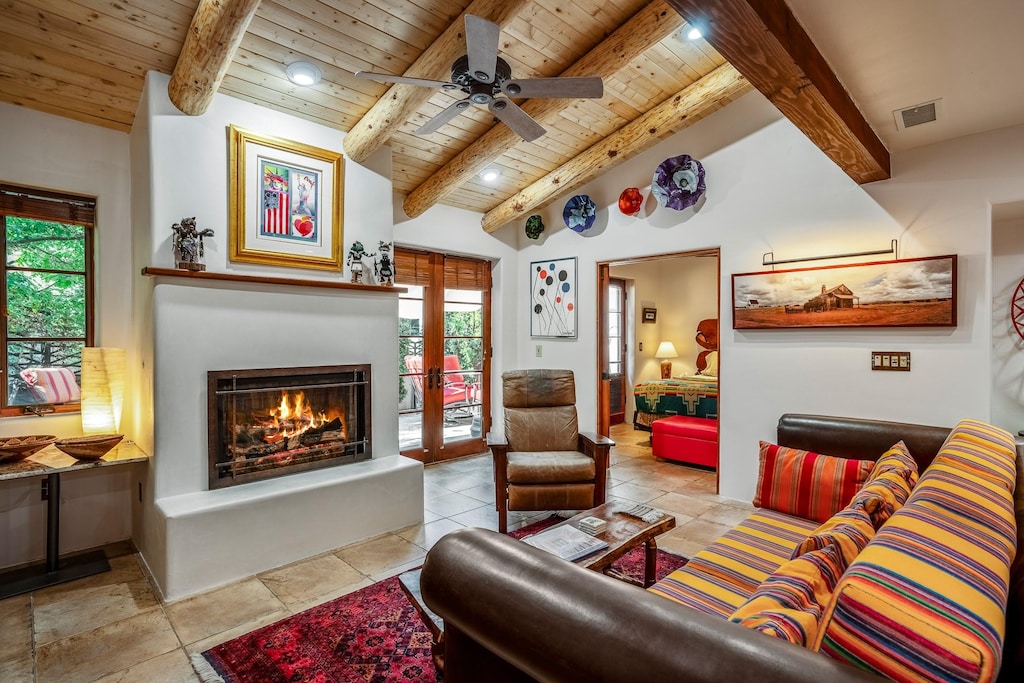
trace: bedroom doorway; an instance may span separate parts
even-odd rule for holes
[[[682,414],[718,420],[718,379],[700,375],[703,382],[698,395],[690,397],[688,389],[672,396],[672,388],[665,388],[664,402],[656,398],[651,383],[637,397],[635,388],[643,382],[661,382],[661,361],[668,360],[672,363],[671,382],[682,381],[698,375],[698,355],[709,349],[697,340],[700,321],[718,320],[721,304],[720,250],[715,248],[657,255],[598,263],[598,309],[600,313],[598,347],[598,431],[607,436],[613,420],[613,368],[617,349],[621,349],[621,393],[624,422],[632,424],[635,430],[649,431],[652,420],[672,414]],[[657,348],[665,341],[673,343],[678,355],[668,359],[656,357]],[[637,406],[637,401],[644,402],[649,395],[656,404]],[[613,320],[621,308],[621,323],[617,326]]]

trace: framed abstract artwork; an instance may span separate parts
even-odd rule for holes
[[[759,329],[817,327],[953,327],[956,323],[957,255],[948,255],[911,259],[752,273],[733,274],[732,279],[734,329]]]
[[[260,135],[234,126],[229,126],[229,212],[230,216],[229,253],[231,261],[288,267],[342,271],[343,157],[340,153],[274,137]]]
[[[530,303],[530,328],[532,337],[553,338],[577,338],[577,262],[575,257],[531,262],[530,269],[531,296]]]

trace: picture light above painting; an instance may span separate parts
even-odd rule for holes
[[[733,329],[817,328],[841,327],[956,327],[957,255],[933,257],[739,274],[732,275]]]

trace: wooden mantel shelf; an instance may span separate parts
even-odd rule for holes
[[[161,277],[175,277],[196,280],[204,280],[238,282],[256,284],[262,284],[350,290],[384,293],[404,293],[408,290],[402,287],[360,284],[336,281],[254,276],[220,272],[200,271],[191,271],[180,269],[148,267],[144,267],[141,272],[142,276]]]

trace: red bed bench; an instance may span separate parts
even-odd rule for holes
[[[710,467],[717,467],[718,459],[718,422],[714,419],[676,415],[656,420],[651,424],[653,453],[655,457]]]

